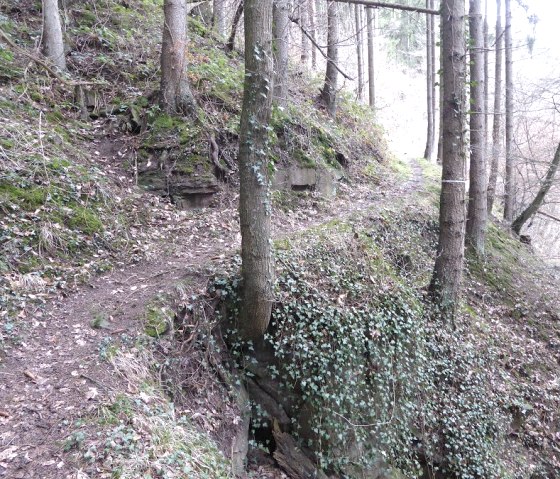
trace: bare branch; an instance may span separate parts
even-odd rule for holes
[[[341,3],[346,3],[363,5],[367,7],[375,7],[395,9],[399,10],[408,11],[433,15],[440,15],[439,10],[430,9],[405,5],[382,2],[369,0],[334,0]]]

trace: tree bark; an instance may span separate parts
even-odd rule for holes
[[[443,151],[443,113],[444,107],[443,100],[443,52],[441,39],[440,41],[439,51],[440,55],[438,80],[439,86],[439,116],[438,120],[439,124],[438,134],[437,155],[437,162],[442,165]],[[443,37],[443,21],[440,13],[440,39]]]
[[[43,18],[42,49],[43,53],[60,71],[66,71],[66,64],[62,29],[57,0],[43,0],[42,4]]]
[[[213,15],[214,27],[216,31],[221,38],[225,37],[226,31],[226,0],[213,0]]]
[[[484,0],[483,40],[484,56],[484,105],[483,109],[484,113],[484,130],[486,145],[488,141],[489,108],[489,37],[488,14],[488,4],[489,0]]]
[[[526,221],[534,215],[542,205],[546,195],[551,188],[560,163],[560,145],[559,143],[554,158],[550,165],[545,178],[537,194],[533,200],[515,220],[512,224],[512,230],[519,235]]]
[[[334,117],[336,115],[337,103],[337,92],[338,72],[337,68],[338,58],[338,6],[336,1],[330,0],[328,4],[328,10],[327,14],[328,18],[327,51],[327,64],[325,80],[323,88],[320,94],[320,100],[326,107],[329,114]]]
[[[164,21],[161,58],[161,68],[160,107],[167,113],[173,115],[190,115],[194,113],[196,106],[190,87],[187,76],[186,50],[187,46],[187,8],[185,0],[164,0]]]
[[[470,0],[469,7],[470,55],[470,146],[469,193],[466,238],[467,244],[475,254],[480,256],[484,255],[487,220],[487,183],[485,117],[484,105],[485,99],[484,45],[483,20],[481,0]]]
[[[245,0],[245,75],[243,103],[241,117],[239,147],[240,195],[239,205],[242,246],[242,261],[243,295],[239,326],[242,336],[249,340],[255,340],[263,335],[269,323],[274,293],[274,265],[271,247],[271,201],[269,188],[268,147],[268,127],[271,115],[273,73],[272,54],[272,18],[273,0]]]
[[[496,0],[497,9],[495,53],[495,77],[492,139],[492,158],[489,181],[488,183],[487,206],[488,213],[491,215],[495,198],[495,194],[499,167],[499,161],[501,153],[501,119],[502,115],[501,110],[502,84],[502,67],[503,32],[501,24],[501,8],[502,0]]]
[[[230,33],[228,40],[226,44],[226,50],[232,52],[235,46],[235,39],[237,32],[239,22],[243,13],[244,5],[244,1],[240,0],[240,1],[236,10],[234,16]]]
[[[375,75],[374,62],[374,26],[373,13],[371,8],[366,8],[367,33],[368,45],[368,78],[369,106],[373,109],[375,109]]]
[[[288,0],[274,0],[273,7],[273,36],[274,46],[273,50],[275,78],[274,85],[274,101],[281,106],[285,106],[288,98],[288,89],[289,33],[289,7]]]
[[[309,34],[310,32],[312,46],[311,47],[311,56],[312,68],[314,71],[317,67],[317,47],[315,46],[316,40],[316,23],[315,18],[316,14],[315,9],[315,4],[314,0],[307,0],[308,15],[309,21]]]
[[[302,27],[301,34],[301,51],[300,62],[307,67],[309,61],[310,55],[310,51],[311,47],[310,40],[304,32],[309,29],[309,18],[307,4],[307,0],[300,0],[299,8],[300,14],[300,23]]]
[[[460,292],[464,254],[465,200],[465,183],[464,174],[465,158],[463,132],[465,113],[464,93],[466,65],[464,16],[465,12],[464,0],[447,0],[442,3],[442,45],[443,67],[443,114],[442,181],[439,222],[440,228],[436,260],[430,288],[434,301],[438,304],[444,317],[449,318],[454,316]]]
[[[436,138],[436,134],[438,130],[437,101],[437,93],[436,84],[438,84],[436,69],[436,35],[435,31],[436,27],[436,16],[430,15],[428,18],[430,23],[431,35],[431,49],[430,53],[432,69],[432,86],[431,84],[432,92],[432,122],[434,126],[434,132],[432,142],[432,156]],[[430,0],[430,4],[431,8],[434,8],[435,0]]]
[[[358,90],[357,95],[359,100],[361,100],[363,96],[364,79],[363,78],[363,45],[362,22],[362,17],[361,13],[362,7],[359,5],[355,5],[354,8],[355,19],[356,33],[356,42],[358,70]]]
[[[434,136],[435,122],[434,101],[433,97],[434,93],[433,85],[435,81],[434,74],[433,58],[432,57],[433,28],[431,20],[433,20],[433,16],[426,16],[426,81],[427,117],[427,135],[424,156],[425,160],[430,160],[433,154]],[[433,0],[426,0],[426,8],[429,8],[433,6]]]
[[[513,72],[512,41],[511,0],[505,0],[506,25],[505,26],[505,61],[506,65],[505,69],[506,85],[506,113],[506,166],[505,183],[504,206],[504,219],[510,222],[513,220],[514,210],[514,193],[515,187],[513,149]]]

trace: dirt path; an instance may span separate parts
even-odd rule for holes
[[[115,270],[107,275],[98,277],[68,297],[53,298],[40,316],[26,318],[30,326],[24,339],[10,349],[0,363],[0,477],[14,479],[33,478],[50,479],[83,478],[64,451],[65,442],[77,420],[96,410],[114,391],[125,390],[126,386],[103,359],[103,347],[114,338],[126,336],[135,337],[142,328],[141,318],[151,300],[184,282],[194,291],[203,288],[212,269],[240,246],[235,198],[228,200],[224,197],[220,208],[186,213],[172,225],[157,223],[162,240],[152,245],[153,256],[147,260]],[[344,218],[378,208],[391,200],[390,194],[378,187],[353,185],[342,187],[340,197],[327,205],[312,202],[306,208],[277,214],[274,219],[274,237],[287,236],[336,218]],[[413,161],[413,178],[401,186],[397,196],[417,190],[422,184],[421,168]],[[103,329],[93,329],[93,320],[103,323]]]

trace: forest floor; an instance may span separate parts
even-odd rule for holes
[[[150,226],[152,240],[144,246],[147,259],[133,264],[120,265],[107,274],[93,278],[85,285],[68,295],[51,295],[44,307],[25,317],[28,326],[19,342],[8,346],[0,360],[0,477],[15,479],[31,478],[54,479],[82,479],[90,477],[79,468],[67,451],[73,447],[71,434],[77,421],[95,412],[103,404],[108,404],[117,394],[135,388],[127,378],[117,374],[103,353],[114,338],[127,338],[131,341],[143,334],[143,317],[153,299],[177,288],[186,288],[188,295],[204,291],[208,277],[240,249],[240,237],[237,213],[237,195],[232,190],[221,192],[216,207],[176,213],[171,205],[161,202]],[[327,202],[309,196],[304,208],[276,211],[273,221],[275,239],[281,239],[326,222],[362,215],[371,210],[378,210],[415,192],[423,186],[422,170],[416,161],[410,161],[409,180],[393,186],[375,186],[366,183],[340,184],[339,193],[335,200]],[[120,138],[107,139],[100,136],[91,143],[91,150],[100,152],[100,161],[118,167]]]

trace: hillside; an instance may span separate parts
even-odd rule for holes
[[[560,478],[560,384],[557,377],[560,343],[558,278],[497,221],[490,227],[486,259],[468,262],[461,312],[453,325],[442,323],[427,296],[438,233],[439,167],[421,160],[404,161],[389,153],[375,115],[343,94],[336,122],[314,101],[321,81],[312,73],[299,71],[290,78],[291,105],[274,109],[270,131],[274,168],[273,225],[278,285],[271,324],[262,344],[244,344],[235,334],[239,295],[239,247],[237,154],[244,60],[238,52],[228,53],[199,18],[190,19],[189,77],[201,112],[199,122],[187,122],[162,113],[154,100],[159,84],[158,50],[162,18],[160,1],[70,2],[66,12],[69,78],[55,78],[29,56],[41,31],[41,14],[37,3],[23,0],[0,8],[0,26],[14,44],[0,43],[0,241],[0,478],[228,478],[246,459],[247,477],[264,478],[306,477],[357,478]]]

